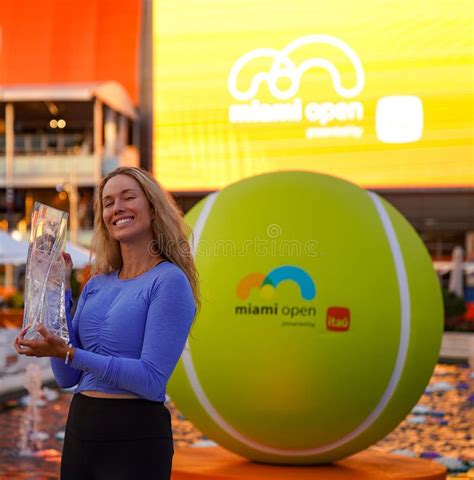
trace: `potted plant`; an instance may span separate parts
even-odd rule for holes
[[[448,289],[443,288],[444,313],[445,315],[445,331],[474,332],[474,322],[465,319],[466,308],[465,301],[454,293],[447,290]]]

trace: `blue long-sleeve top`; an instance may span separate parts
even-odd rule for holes
[[[87,390],[91,390],[112,393],[131,393],[151,401],[164,401],[167,383],[182,353],[196,310],[191,286],[184,272],[171,262],[163,261],[150,270],[134,278],[125,280],[118,278],[118,271],[92,277],[82,290],[73,320],[71,317],[71,290],[66,291],[66,314],[71,343],[75,348],[74,360],[67,366],[62,359],[51,357],[51,366],[58,385],[64,388],[75,386],[74,394]]]

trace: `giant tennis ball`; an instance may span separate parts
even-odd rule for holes
[[[263,175],[242,181],[204,199],[189,212],[185,220],[194,228],[194,249],[202,292],[202,307],[182,356],[170,381],[168,391],[178,407],[199,430],[222,446],[252,460],[280,464],[308,464],[334,461],[364,449],[385,436],[408,414],[424,390],[437,359],[442,331],[442,302],[439,285],[428,254],[416,232],[399,212],[379,196],[338,178],[305,172],[283,172]]]

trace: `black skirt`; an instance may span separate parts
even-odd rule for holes
[[[138,478],[146,478],[152,480],[169,480],[171,475],[172,459],[174,452],[170,412],[162,402],[156,402],[143,399],[117,399],[89,397],[79,393],[73,396],[67,421],[61,465],[61,480],[134,480]]]

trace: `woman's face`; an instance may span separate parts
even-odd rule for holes
[[[152,230],[151,226],[152,218],[152,212],[148,201],[140,185],[133,177],[123,174],[119,174],[108,180],[103,189],[102,196],[102,216],[106,227],[111,237],[118,241],[127,243],[152,237]]]

